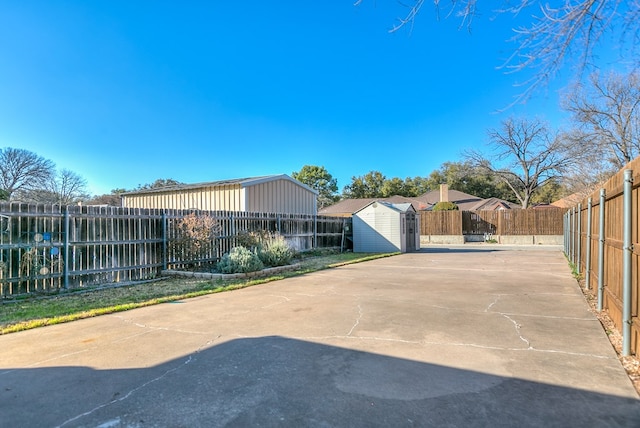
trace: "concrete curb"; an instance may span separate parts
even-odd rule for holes
[[[162,270],[160,274],[164,276],[181,277],[203,279],[215,280],[219,279],[224,281],[236,279],[245,279],[264,278],[283,272],[295,270],[300,267],[299,263],[295,264],[268,268],[259,271],[243,273],[228,274],[201,272],[182,271],[172,270]]]

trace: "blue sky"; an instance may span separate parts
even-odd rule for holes
[[[0,146],[28,149],[86,178],[91,194],[109,193],[112,188],[131,188],[165,177],[189,183],[293,172],[307,164],[324,166],[337,180],[340,190],[355,177],[375,169],[390,177],[427,176],[444,162],[459,160],[462,149],[485,145],[487,129],[494,128],[509,115],[540,116],[559,126],[562,120],[557,90],[563,86],[563,76],[524,105],[496,114],[522,90],[513,85],[529,77],[525,74],[508,75],[497,68],[510,53],[513,19],[505,15],[493,20],[490,10],[475,20],[472,33],[458,29],[459,22],[452,18],[438,20],[430,5],[425,7],[411,31],[387,31],[405,10],[394,0],[369,0],[356,7],[352,0],[268,1],[43,1],[25,0],[0,3]]]

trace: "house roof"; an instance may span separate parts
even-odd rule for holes
[[[406,197],[397,195],[386,198],[368,198],[346,199],[340,201],[333,205],[319,210],[319,214],[324,215],[350,215],[360,210],[375,201],[395,204],[410,203],[416,211],[431,210],[436,203],[440,202],[440,190],[434,190],[417,197]],[[497,198],[484,199],[456,190],[448,190],[448,200],[456,204],[460,210],[469,211],[504,209],[512,209],[520,207],[510,202]]]
[[[476,203],[473,207],[468,210],[473,211],[488,210],[511,209],[515,209],[520,207],[520,206],[511,202],[503,200],[498,198],[493,197],[491,198],[485,199],[480,202]]]
[[[233,185],[240,185],[240,187],[247,187],[264,183],[277,180],[286,180],[294,183],[317,195],[318,191],[300,182],[285,174],[278,175],[273,175],[233,179],[223,180],[190,184],[181,184],[172,186],[168,186],[156,188],[139,190],[123,193],[124,196],[177,191],[195,189],[209,187],[217,187]]]
[[[572,208],[582,201],[584,199],[584,195],[580,193],[575,193],[571,195],[553,202],[550,204],[558,208],[566,209],[568,208]]]
[[[448,189],[448,200],[458,205],[460,210],[473,210],[473,207],[484,201],[484,199],[460,191]],[[422,201],[424,201],[428,206],[427,210],[440,201],[440,190],[434,190],[417,197]]]
[[[350,215],[364,208],[373,202],[384,202],[392,204],[411,204],[416,211],[426,209],[427,207],[424,203],[416,198],[411,198],[397,195],[386,198],[364,198],[344,199],[331,206],[325,207],[318,211],[320,215]]]

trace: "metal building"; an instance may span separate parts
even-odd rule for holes
[[[420,247],[420,225],[419,216],[411,204],[394,204],[378,201],[374,201],[353,214],[353,252],[408,252],[417,251]]]
[[[194,209],[210,211],[235,211],[317,215],[317,198],[318,192],[302,183],[286,175],[276,175],[180,185],[153,189],[148,189],[124,193],[122,197],[123,207],[134,208],[182,209]]]

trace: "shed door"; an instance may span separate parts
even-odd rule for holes
[[[406,212],[406,233],[405,237],[406,241],[406,248],[405,246],[407,252],[412,252],[416,251],[415,226],[416,228],[416,214],[412,212]]]

